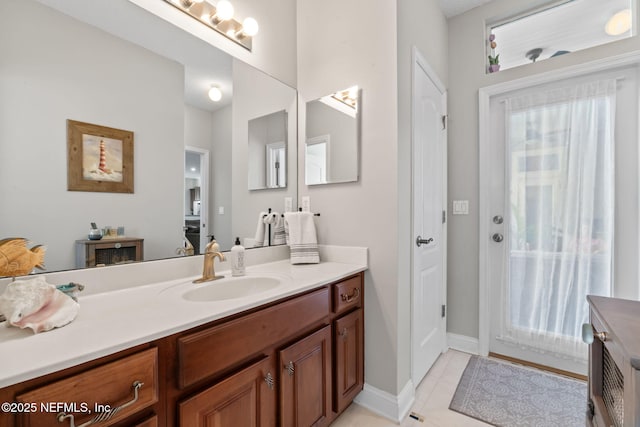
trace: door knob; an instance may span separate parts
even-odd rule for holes
[[[503,241],[503,235],[499,233],[495,233],[494,235],[493,233],[492,239],[493,241],[498,243]]]
[[[418,236],[416,239],[416,244],[419,248],[421,245],[421,244],[425,244],[425,245],[430,243],[433,242],[433,238],[423,239],[422,240],[421,236]]]
[[[495,215],[492,219],[492,221],[496,224],[502,224],[503,222],[503,217],[500,215]]]

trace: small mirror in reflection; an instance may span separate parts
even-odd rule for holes
[[[273,188],[286,188],[287,184],[286,179],[286,162],[287,152],[286,148],[287,130],[286,118],[287,114],[285,109],[277,112],[249,120],[248,139],[249,148],[248,153],[248,190],[255,190]]]
[[[358,129],[359,91],[358,86],[354,86],[306,103],[305,177],[305,184],[310,185],[358,181]]]

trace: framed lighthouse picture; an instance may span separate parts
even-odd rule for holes
[[[67,119],[68,159],[68,191],[134,193],[133,179],[133,132],[87,123]]]

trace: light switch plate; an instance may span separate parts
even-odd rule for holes
[[[284,200],[284,211],[286,212],[290,212],[293,210],[292,205],[292,197],[285,197]]]
[[[220,206],[218,210],[219,215],[224,215],[225,210],[224,206]]]
[[[310,197],[308,196],[303,196],[302,199],[302,211],[306,212],[310,212]]]
[[[468,215],[469,213],[469,201],[467,200],[454,200],[453,203],[453,209],[452,214],[455,215]]]

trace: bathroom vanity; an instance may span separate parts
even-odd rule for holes
[[[157,317],[162,332],[148,333],[149,340],[142,342],[142,336],[132,340],[126,322],[104,320],[113,329],[123,328],[123,342],[116,346],[111,333],[105,337],[107,348],[127,347],[106,355],[80,347],[102,328],[97,316],[95,332],[81,315],[67,327],[34,336],[17,331],[5,341],[0,341],[0,351],[32,340],[38,357],[47,359],[48,352],[61,353],[60,346],[69,346],[69,361],[91,359],[56,371],[54,366],[65,366],[59,362],[21,373],[0,390],[0,402],[10,402],[11,406],[0,412],[0,426],[72,426],[62,413],[74,412],[76,427],[109,408],[122,407],[113,417],[98,424],[102,426],[322,426],[330,424],[364,387],[364,268],[331,263],[296,268],[283,261],[268,265],[268,270],[285,284],[262,293],[263,297],[232,298],[225,301],[203,301],[213,298],[211,292],[202,292],[189,282],[171,282],[104,294],[103,298],[129,297],[135,300],[146,298],[146,305],[133,315],[140,322],[153,322]],[[259,283],[260,276],[249,271],[248,279],[235,282],[240,293],[253,274]],[[174,303],[174,312],[157,313],[153,310],[170,307]],[[57,337],[63,342],[47,350]],[[34,377],[35,373],[48,371],[45,375]],[[225,286],[234,286],[234,277]]]

